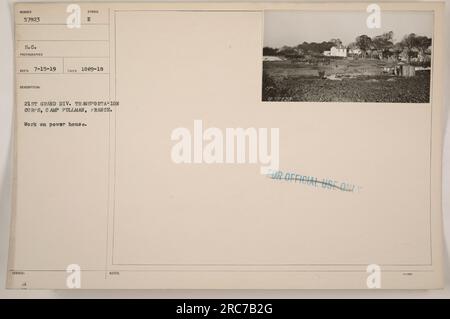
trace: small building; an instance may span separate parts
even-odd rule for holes
[[[347,49],[345,46],[341,45],[337,46],[333,46],[329,51],[325,51],[324,50],[323,55],[327,56],[342,57],[347,57]]]
[[[348,49],[348,54],[350,55],[354,55],[358,56],[362,55],[362,50],[359,48],[350,48],[352,49]]]

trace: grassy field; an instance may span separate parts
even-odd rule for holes
[[[414,77],[402,77],[383,74],[383,68],[392,67],[393,63],[377,60],[333,60],[328,63],[318,63],[310,64],[306,62],[296,62],[288,60],[264,62],[263,73],[263,101],[299,101],[322,102],[330,101],[341,102],[393,102],[416,103],[429,103],[430,89],[430,70],[418,71]]]

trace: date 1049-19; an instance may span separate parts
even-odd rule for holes
[[[102,66],[83,66],[82,68],[81,66],[81,71],[84,72],[102,72],[104,71],[104,67]]]

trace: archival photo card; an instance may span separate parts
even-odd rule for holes
[[[367,3],[363,2],[250,2],[104,3],[83,1],[78,4],[17,2],[14,8],[14,129],[10,241],[6,286],[11,289],[88,289],[235,290],[354,289],[369,294],[371,289],[438,289],[444,286],[445,272],[442,235],[442,164],[445,73],[444,4],[432,1]]]
[[[343,102],[419,103],[430,103],[430,95],[432,59],[433,11],[383,11],[377,16],[370,16],[366,11],[344,11],[340,12],[324,11],[309,12],[303,11],[266,11],[264,18],[264,35],[262,97],[262,101]]]

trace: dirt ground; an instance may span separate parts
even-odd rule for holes
[[[264,62],[263,69],[263,101],[299,101],[322,102],[330,101],[339,102],[392,102],[415,103],[428,103],[430,96],[430,70],[416,71],[416,76],[410,77],[401,77],[384,74],[383,68],[392,67],[395,63],[377,60],[351,60],[343,59],[324,63],[309,64],[304,62],[282,61]]]

